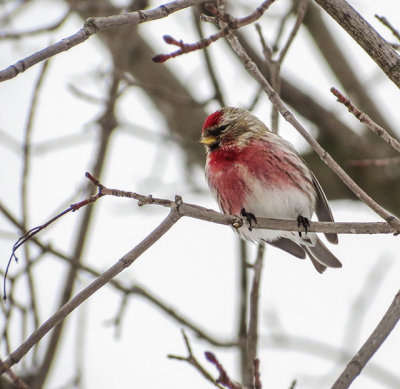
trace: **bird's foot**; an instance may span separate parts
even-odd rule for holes
[[[303,226],[305,230],[306,235],[307,234],[307,230],[310,225],[309,219],[301,215],[298,215],[297,219],[298,227]],[[302,234],[300,230],[299,232],[299,236],[302,237]]]
[[[245,217],[249,224],[249,231],[252,231],[252,227],[251,226],[253,220],[257,225],[257,220],[254,214],[249,212],[246,212],[245,208],[242,208],[240,215],[244,217]]]

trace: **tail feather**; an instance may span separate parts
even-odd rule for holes
[[[320,274],[324,273],[327,268],[328,267],[324,265],[319,262],[313,255],[308,248],[305,248],[305,250],[307,253],[314,267]]]
[[[305,250],[311,259],[315,259],[317,261],[321,264],[327,267],[338,268],[342,267],[342,263],[338,260],[322,242],[318,237],[316,243],[314,247],[308,246],[309,247],[303,246]]]
[[[295,242],[287,238],[281,237],[280,238],[276,240],[271,242],[266,242],[273,246],[283,250],[301,259],[305,259],[306,255],[305,251],[302,246],[299,245]]]

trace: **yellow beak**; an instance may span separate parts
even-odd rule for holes
[[[202,138],[197,142],[203,144],[207,146],[210,146],[218,142],[218,139],[216,137],[212,136],[209,136]]]

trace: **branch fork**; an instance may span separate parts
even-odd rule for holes
[[[220,29],[217,33],[213,34],[206,38],[191,44],[187,44],[180,40],[179,41],[168,35],[163,36],[164,41],[168,44],[178,46],[180,49],[174,52],[167,54],[159,54],[153,57],[152,60],[158,63],[162,63],[170,59],[186,53],[203,49],[219,39],[228,35],[233,30],[237,30],[259,19],[275,0],[264,0],[261,5],[248,15],[242,18],[237,18],[225,12],[223,6],[217,7],[211,3],[206,3],[205,9],[213,16],[201,15],[200,20],[212,23],[218,26]]]

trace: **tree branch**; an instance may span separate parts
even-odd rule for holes
[[[377,64],[392,81],[400,88],[400,56],[376,31],[355,9],[344,0],[315,0],[315,2],[321,6],[366,52]]]
[[[0,82],[16,77],[19,74],[36,64],[62,52],[66,51],[90,38],[94,34],[98,32],[126,25],[134,25],[159,19],[169,16],[170,14],[193,5],[197,5],[205,2],[207,0],[176,0],[158,7],[151,9],[104,17],[90,18],[85,21],[84,27],[74,34],[27,57],[0,71]]]
[[[221,389],[223,389],[223,386],[216,380],[214,378],[198,361],[194,355],[192,351],[190,343],[188,338],[183,330],[182,329],[182,334],[184,338],[185,343],[188,354],[188,356],[186,357],[170,354],[169,353],[168,358],[186,362],[193,366],[204,378],[215,386]]]
[[[332,389],[343,389],[348,388],[353,381],[361,372],[370,359],[384,342],[400,319],[400,290],[395,296],[393,301],[389,308],[378,325],[364,344],[354,357],[352,359],[332,387]]]
[[[233,49],[241,60],[247,70],[252,76],[263,88],[271,102],[276,106],[281,114],[305,139],[319,156],[354,194],[385,220],[400,233],[400,220],[388,212],[378,204],[351,179],[351,178],[305,129],[283,102],[279,96],[272,88],[268,82],[264,77],[256,65],[247,54],[234,34],[231,32],[225,36]],[[221,21],[221,28],[226,28]]]
[[[337,98],[337,101],[341,103],[347,107],[349,112],[353,114],[360,122],[365,124],[369,128],[397,151],[400,152],[400,142],[393,137],[384,129],[372,120],[370,117],[360,110],[347,98],[338,90],[332,86],[331,91]]]
[[[263,262],[263,258],[265,247],[262,243],[258,247],[256,260],[253,266],[254,271],[252,288],[250,294],[249,324],[247,338],[247,374],[244,376],[249,380],[244,382],[244,386],[252,387],[256,371],[255,368],[255,361],[257,357],[258,335],[259,300],[259,292]]]
[[[20,361],[22,357],[52,329],[66,318],[66,316],[74,310],[98,290],[105,285],[117,275],[129,266],[141,255],[164,235],[180,218],[179,212],[177,203],[168,215],[158,227],[133,249],[126,254],[100,276],[80,292],[73,298],[65,304],[44,323],[28,337],[28,339],[24,342],[13,352],[9,356],[0,366],[0,376],[12,366]]]

